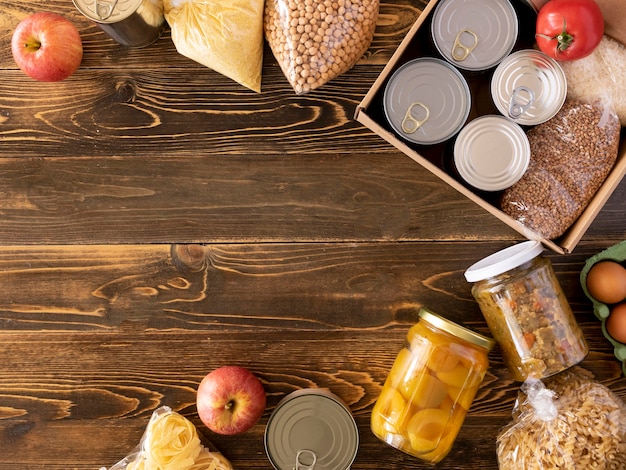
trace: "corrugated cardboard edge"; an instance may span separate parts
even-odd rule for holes
[[[399,139],[392,133],[384,129],[366,114],[367,109],[418,30],[426,20],[429,14],[436,5],[438,0],[431,0],[410,29],[366,95],[356,108],[354,118],[439,178],[456,190],[529,240],[538,240],[546,247],[559,254],[571,253],[583,236],[606,202],[617,187],[626,173],[626,143],[621,143],[617,161],[604,183],[583,212],[576,221],[557,242],[543,237],[479,197],[466,187],[454,179],[440,168],[430,162]]]

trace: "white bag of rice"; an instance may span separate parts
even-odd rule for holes
[[[172,41],[180,54],[198,62],[256,92],[260,92],[264,43],[263,28],[264,0],[164,0],[164,13],[171,30]]]
[[[569,98],[590,101],[598,98],[611,102],[622,126],[626,126],[626,82],[624,78],[626,74],[626,46],[604,34],[600,43],[590,55],[581,59],[570,61],[562,61],[560,64],[566,76]]]
[[[626,468],[626,407],[620,398],[603,385],[594,381],[591,374],[580,366],[544,381],[530,380],[524,383],[513,413],[513,421],[506,426],[497,437],[497,457],[500,470],[549,470],[556,469],[579,470],[622,470]]]

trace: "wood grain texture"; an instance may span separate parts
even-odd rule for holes
[[[330,390],[346,401],[357,421],[361,442],[354,470],[433,468],[378,441],[369,430],[370,411],[406,333],[422,304],[488,335],[488,330],[462,273],[472,262],[520,240],[520,236],[353,120],[354,111],[423,8],[425,0],[384,0],[371,47],[352,70],[309,95],[296,96],[266,46],[260,95],[176,53],[168,31],[149,49],[127,49],[117,45],[66,1],[0,1],[0,450],[0,469],[94,469],[112,465],[134,449],[153,410],[166,404],[191,419],[208,440],[240,469],[271,468],[262,444],[266,422],[280,399],[292,391],[313,386]],[[592,350],[582,365],[621,397],[626,399],[626,380],[580,286],[578,275],[588,257],[625,238],[626,185],[622,182],[572,255],[548,254]],[[10,54],[11,31],[24,16],[42,10],[54,10],[73,20],[82,35],[85,54],[81,68],[69,80],[54,84],[35,83],[18,70]],[[195,407],[195,390],[205,373],[226,363],[248,366],[263,381],[269,404],[260,422],[250,431],[234,438],[212,434],[200,424]],[[491,367],[451,453],[437,468],[496,470],[495,437],[509,420],[519,385],[511,380],[497,347],[490,355]]]
[[[0,469],[21,463],[26,468],[94,468],[120,460],[138,441],[152,411],[165,404],[188,416],[238,468],[271,468],[264,458],[262,438],[267,418],[280,399],[293,390],[310,387],[325,388],[340,396],[350,406],[360,429],[361,445],[354,469],[406,468],[430,468],[378,442],[369,429],[369,413],[409,326],[416,321],[418,308],[424,304],[483,333],[489,333],[462,277],[462,267],[505,245],[497,242],[467,245],[450,243],[298,244],[53,246],[0,248],[0,326],[0,356],[3,364],[0,382],[0,446],[16,450],[0,457]],[[206,372],[226,363],[248,366],[260,377],[268,394],[268,407],[261,421],[249,432],[235,439],[211,434],[199,423],[195,409],[195,389]],[[491,367],[452,454],[437,468],[467,468],[462,457],[468,453],[485,468],[496,469],[494,441],[499,429],[508,422],[519,384],[512,382],[496,348],[490,355]],[[580,255],[550,256],[592,350],[582,365],[623,398],[626,394],[626,383],[575,276],[598,245],[582,246]]]

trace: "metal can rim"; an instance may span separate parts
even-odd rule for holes
[[[421,57],[411,60],[403,64],[397,69],[393,73],[386,84],[383,95],[383,109],[388,122],[396,133],[410,142],[421,145],[433,145],[444,142],[454,136],[464,125],[470,112],[472,99],[468,83],[461,73],[451,64],[445,60],[434,57]],[[464,105],[462,110],[458,114],[458,118],[455,122],[455,125],[450,127],[447,132],[435,138],[430,139],[420,138],[410,135],[403,131],[402,127],[391,114],[390,106],[390,102],[392,98],[393,86],[402,74],[413,67],[428,63],[440,67],[444,67],[440,70],[445,70],[456,83],[462,93],[464,100]]]
[[[265,429],[264,438],[264,444],[267,456],[274,469],[279,470],[285,470],[285,468],[279,466],[279,462],[276,461],[277,457],[274,455],[270,438],[272,427],[285,407],[297,400],[305,400],[309,397],[315,399],[323,399],[327,400],[326,404],[343,413],[340,414],[345,418],[344,424],[348,427],[343,430],[351,433],[352,443],[349,453],[345,460],[346,466],[336,470],[348,470],[356,458],[358,451],[360,440],[357,424],[348,406],[336,395],[328,390],[316,388],[305,388],[290,393],[281,399],[271,414]],[[288,469],[295,468],[295,459],[293,460],[294,466]],[[285,427],[281,430],[285,432]]]
[[[109,17],[102,18],[95,15],[92,10],[88,9],[86,0],[72,0],[76,8],[87,18],[97,23],[106,24],[114,24],[123,21],[131,16],[140,6],[143,0],[134,0],[127,8],[125,13],[119,16],[113,16],[112,13]],[[97,3],[97,0],[93,0],[95,1],[90,3]]]
[[[529,140],[524,130],[516,123],[500,115],[483,115],[473,120],[461,130],[454,144],[454,160],[456,169],[463,179],[477,189],[485,191],[501,191],[511,186],[521,179],[529,166],[531,153]],[[497,144],[499,153],[492,151]]]
[[[509,0],[488,0],[490,1],[478,0],[493,6],[495,1],[501,6],[505,19],[510,20],[512,27],[502,28],[507,35],[504,41],[495,41],[491,40],[487,42],[496,45],[499,49],[498,53],[491,60],[484,60],[474,65],[464,60],[459,61],[454,59],[454,45],[452,45],[450,51],[442,44],[443,38],[440,37],[440,28],[438,28],[439,21],[443,21],[444,8],[449,5],[446,4],[456,0],[441,0],[437,5],[433,14],[431,25],[431,34],[432,40],[439,54],[456,67],[471,72],[478,72],[490,69],[495,66],[511,53],[515,45],[519,31],[519,20],[516,12],[513,6]],[[463,25],[463,29],[468,29],[467,18],[461,13],[464,19]],[[477,45],[480,46],[483,42],[476,37]],[[453,14],[459,12],[458,5],[457,8],[453,8]],[[466,4],[473,7],[465,2],[469,0],[460,0],[462,5]],[[487,17],[481,14],[481,18],[486,20]],[[488,31],[493,31],[493,28],[488,28]]]

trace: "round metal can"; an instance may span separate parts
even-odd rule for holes
[[[480,71],[489,69],[495,66],[512,51],[518,36],[518,20],[516,12],[509,0],[441,0],[437,6],[433,14],[431,25],[431,32],[434,43],[438,51],[444,58],[457,67],[469,71]]]
[[[498,191],[506,189],[518,181],[527,170],[530,159],[530,147],[527,135],[519,125],[499,115],[486,115],[474,119],[461,130],[454,144],[454,159],[456,168],[461,177],[468,183],[478,189],[486,191]]]
[[[471,96],[469,86],[459,71],[445,61],[435,58],[426,57],[412,60],[404,64],[393,73],[384,91],[383,104],[386,117],[395,132],[405,139],[416,144],[431,145],[446,141],[459,131],[469,116],[471,105]]]
[[[166,25],[162,2],[157,0],[73,0],[74,5],[84,16],[97,23],[100,28],[119,44],[129,47],[142,47],[150,45],[160,37]]]
[[[537,125],[549,120],[556,115],[563,105],[567,94],[567,83],[565,73],[557,61],[540,51],[528,49],[518,51],[508,56],[497,66],[492,77],[491,86],[491,94],[495,105],[502,114],[517,123],[523,125]]]
[[[341,399],[329,391],[318,389],[302,389],[288,395],[280,401],[268,420],[264,437],[266,453],[275,470],[311,469],[320,470],[348,470],[356,457],[359,444],[359,435],[356,423],[349,409]]]

